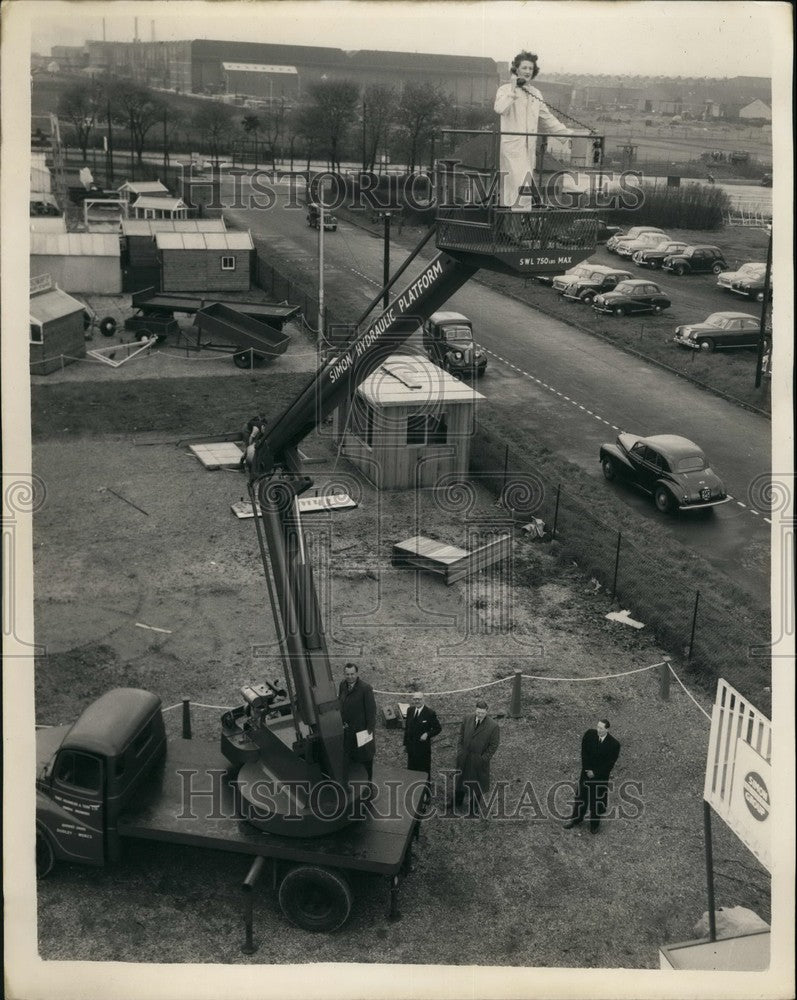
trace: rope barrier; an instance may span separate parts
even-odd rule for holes
[[[688,696],[709,721],[711,720],[711,716],[697,701],[682,681],[670,663],[668,663],[670,671]]]
[[[551,681],[574,682],[599,681],[613,678],[626,676],[651,670],[662,665],[658,663],[652,665],[627,671],[617,673],[602,675],[596,675],[589,677],[555,677],[540,675],[521,675],[524,679],[533,680],[546,680]]]
[[[490,682],[472,687],[465,688],[446,691],[428,692],[429,696],[440,696],[471,692],[494,686],[509,680],[513,679],[513,675]],[[411,691],[383,691],[374,689],[375,694],[395,696],[414,693]]]

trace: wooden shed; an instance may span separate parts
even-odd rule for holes
[[[68,292],[78,292],[100,294],[115,294],[122,291],[119,238],[114,234],[90,233],[32,233],[30,241],[30,276],[50,274],[54,284]]]
[[[38,291],[31,291],[29,307],[30,321],[30,374],[47,374],[85,356],[86,352],[84,332],[84,304],[57,288],[49,287],[46,278],[42,277],[39,281],[32,280],[32,288],[41,287]]]
[[[423,357],[396,354],[391,356],[358,387],[349,413],[343,406],[335,412],[334,431],[337,440],[343,443],[342,453],[379,488],[400,490],[435,486],[443,475],[467,476],[470,458],[470,443],[475,427],[477,403],[485,398],[468,384],[455,378]]]
[[[130,207],[129,212],[129,217],[147,220],[170,219],[186,219],[188,214],[188,206],[181,198],[157,196],[140,195]]]
[[[204,233],[221,233],[227,231],[223,218],[216,219],[180,219],[176,220],[162,219],[158,220],[124,219],[121,223],[121,245],[122,291],[131,292],[159,285],[160,279],[160,264],[154,235],[159,232]]]
[[[160,265],[160,287],[162,291],[249,291],[251,282],[251,271],[254,248],[251,234],[246,232],[206,233],[155,233],[155,239]]]

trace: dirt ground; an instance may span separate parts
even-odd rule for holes
[[[240,883],[249,867],[246,858],[173,846],[133,844],[118,867],[104,871],[63,865],[39,885],[39,952],[47,959],[236,963],[334,961],[653,968],[660,944],[688,939],[706,907],[701,799],[709,722],[675,683],[668,702],[660,700],[655,670],[601,679],[658,663],[664,654],[648,634],[605,619],[611,602],[575,565],[562,569],[546,544],[517,532],[511,564],[447,588],[437,576],[390,567],[391,543],[421,532],[467,548],[471,532],[505,524],[491,497],[477,490],[469,507],[460,496],[375,492],[336,452],[324,430],[303,444],[317,488],[345,488],[359,501],[356,510],[305,517],[335,676],[354,659],[384,706],[402,700],[389,692],[425,689],[445,728],[434,747],[434,771],[452,767],[458,723],[476,693],[444,694],[510,677],[516,669],[542,679],[524,682],[521,719],[508,719],[510,685],[506,679],[484,690],[503,737],[493,765],[493,782],[505,781],[510,809],[528,781],[534,794],[515,818],[478,821],[436,816],[424,822],[413,871],[402,888],[402,921],[386,921],[386,885],[363,877],[346,933],[309,936],[285,923],[273,894],[264,887],[256,895],[256,937],[263,947],[251,959],[241,955]],[[34,441],[34,472],[44,479],[48,494],[34,525],[36,639],[48,652],[38,666],[36,720],[41,726],[68,722],[99,693],[119,684],[151,688],[169,709],[185,697],[209,707],[238,704],[241,684],[282,675],[252,521],[236,520],[229,507],[246,493],[244,477],[235,471],[206,471],[185,447],[178,447],[165,428],[158,434],[68,435]],[[580,734],[605,715],[623,747],[615,779],[636,784],[640,815],[606,823],[599,836],[561,829],[568,791],[556,785],[577,778]],[[715,823],[717,904],[747,906],[769,919],[769,876],[721,824]],[[400,731],[378,729],[377,761],[403,763]],[[194,709],[194,738],[217,741],[219,708]],[[151,377],[136,384],[162,406],[169,379]],[[179,734],[179,710],[168,711],[169,734]],[[263,391],[279,373],[263,374]],[[171,363],[155,357],[150,372]]]

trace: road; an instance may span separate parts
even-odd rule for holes
[[[675,538],[701,555],[763,605],[769,601],[769,512],[761,507],[760,484],[770,471],[770,421],[725,401],[559,321],[543,316],[528,306],[473,281],[453,296],[447,306],[471,317],[478,341],[491,353],[491,363],[478,388],[534,439],[577,465],[595,479],[595,490],[614,490],[644,521],[662,519],[647,497],[623,486],[604,483],[598,461],[599,445],[624,430],[641,434],[678,433],[700,442],[734,499],[710,514],[672,515],[668,523]],[[328,304],[339,315],[354,319],[381,286],[382,240],[341,219],[336,233],[326,233],[325,290]],[[318,233],[307,227],[303,210],[281,210],[288,196],[282,191],[277,208],[268,210],[238,208],[226,211],[230,224],[247,229],[266,243],[277,267],[288,261],[315,279]],[[391,262],[394,270],[404,258],[404,252],[394,248]],[[418,273],[423,263],[417,260],[407,273],[407,282]]]

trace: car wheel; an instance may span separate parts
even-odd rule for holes
[[[661,262],[660,262],[656,260],[649,260],[648,263],[651,269],[657,269],[661,268]]]
[[[715,347],[714,341],[710,339],[704,339],[706,340],[701,340],[699,344],[700,350],[709,353],[714,351]]]
[[[46,834],[42,831],[38,830],[36,836],[36,872],[37,878],[44,878],[51,872],[55,864],[55,857],[52,846]]]
[[[663,485],[656,488],[654,496],[655,507],[662,513],[669,513],[673,506],[673,498],[669,491]]]
[[[584,303],[591,306],[594,301],[595,297],[595,293],[585,293],[580,296],[580,300]]]
[[[289,920],[304,930],[320,932],[334,931],[344,923],[350,914],[353,898],[351,888],[342,874],[336,871],[315,866],[301,865],[288,872],[279,888],[279,901],[282,911]]]
[[[678,276],[684,276],[686,273],[686,269],[684,265],[676,265],[673,269],[674,273]]]
[[[622,317],[626,315],[626,309],[622,306],[617,306],[613,308],[613,313],[615,316]]]
[[[617,470],[614,460],[608,457],[606,457],[601,460],[601,465],[604,477],[608,481],[612,481],[616,478]]]
[[[725,266],[719,263],[715,263],[712,267],[712,272],[715,274],[719,274],[724,270]]]
[[[652,307],[652,314],[657,315],[661,314],[662,310],[662,306],[658,304],[654,304]]]

